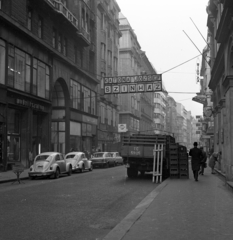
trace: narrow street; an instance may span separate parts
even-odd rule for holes
[[[156,186],[151,180],[151,176],[146,176],[131,180],[126,177],[126,170],[124,166],[117,166],[117,167],[106,169],[96,169],[92,172],[78,173],[74,173],[71,177],[63,176],[57,180],[49,179],[23,180],[24,184],[12,183],[0,184],[0,192],[1,196],[0,201],[1,208],[0,219],[0,223],[1,240],[13,240],[11,239],[23,240],[32,239],[37,240],[54,240],[52,239],[61,240],[92,240],[101,239],[109,232],[130,212],[137,206],[139,202],[149,194]]]

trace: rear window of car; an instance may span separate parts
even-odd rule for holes
[[[74,158],[75,156],[75,154],[72,154],[68,155],[65,157],[66,159],[70,158]]]
[[[95,153],[93,156],[97,158],[105,156],[104,155],[104,153]]]
[[[38,161],[50,161],[52,157],[50,156],[52,155],[41,155],[37,156],[35,160]]]

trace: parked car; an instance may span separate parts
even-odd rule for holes
[[[63,154],[62,154],[58,152],[45,152],[36,156],[34,160],[33,164],[30,168],[29,172],[28,173],[30,179],[33,179],[38,176],[45,176],[49,177],[52,176],[55,178],[59,178],[60,174],[66,174],[71,175],[72,173],[72,165],[71,163],[66,161]]]
[[[120,155],[119,152],[111,152],[113,158],[115,159],[116,165],[123,165],[123,159]]]
[[[113,166],[117,165],[116,164],[115,160],[112,156],[112,153],[110,152],[97,152],[93,154],[91,159],[93,167],[93,168],[96,167],[108,167],[112,165]]]
[[[71,152],[65,155],[65,157],[66,161],[72,164],[72,170],[74,171],[78,171],[82,173],[85,170],[93,171],[92,161],[87,159],[87,158],[84,152]]]

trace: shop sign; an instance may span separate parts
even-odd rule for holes
[[[45,107],[44,106],[40,104],[34,103],[32,101],[21,99],[15,99],[15,103],[18,105],[19,105],[32,108],[33,109],[44,111],[45,109]]]
[[[110,77],[106,77],[101,80],[104,84],[104,93],[107,94],[120,94],[124,93],[151,92],[158,92],[162,91],[162,75],[160,74],[153,74],[149,75],[142,75],[126,76]]]
[[[208,118],[209,118],[213,115],[213,111],[211,106],[207,106],[209,107],[205,107],[204,110],[204,116]]]
[[[127,129],[126,124],[118,124],[118,132],[127,132]]]
[[[12,167],[12,171],[15,173],[21,172],[20,173],[24,171],[24,167],[25,168],[23,164],[19,163],[15,163]]]

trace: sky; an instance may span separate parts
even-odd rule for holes
[[[177,102],[181,103],[187,111],[191,111],[192,116],[203,115],[203,105],[199,103],[192,101],[192,97],[197,95],[194,93],[200,92],[200,85],[196,80],[196,68],[198,61],[201,65],[201,58],[200,54],[207,44],[205,40],[207,37],[207,18],[206,7],[208,4],[208,0],[197,0],[193,1],[185,0],[127,0],[116,0],[120,8],[122,13],[128,20],[136,35],[142,51],[145,51],[148,58],[158,73],[162,73],[162,80],[168,93]],[[180,66],[183,62],[184,64]]]

